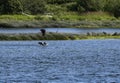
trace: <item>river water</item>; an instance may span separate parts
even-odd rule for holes
[[[48,46],[40,46],[37,41],[0,41],[0,49],[1,47],[0,54],[0,83],[119,83],[120,81],[120,40],[118,39],[107,39],[105,40],[80,40],[52,41],[46,41],[48,44]]]
[[[64,33],[72,33],[83,34],[89,32],[94,32],[98,33],[102,32],[106,32],[111,34],[116,32],[120,33],[120,29],[116,28],[89,28],[91,29],[85,28],[45,28],[47,32],[51,32]],[[36,33],[40,32],[40,29],[42,28],[16,28],[18,29],[14,28],[0,28],[0,33]]]

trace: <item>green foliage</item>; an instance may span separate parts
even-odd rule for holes
[[[92,11],[97,11],[102,10],[102,9],[104,5],[102,4],[104,4],[103,1],[105,0],[77,0],[78,11],[79,10]]]
[[[74,16],[74,15],[73,13],[70,17],[69,13],[68,16],[64,13],[69,12],[67,13],[72,12],[76,12],[81,14],[84,13],[93,12],[97,12],[95,11],[100,12],[98,11],[108,12],[112,15],[118,18],[119,18],[120,14],[120,8],[119,3],[120,5],[120,0],[33,0],[35,1],[31,0],[1,0],[0,3],[0,14],[21,14],[25,15],[29,17],[30,15],[28,14],[37,15],[41,14],[44,16],[39,16],[35,17],[35,19],[40,20],[55,20],[53,21],[65,19],[66,20],[71,20],[71,18],[76,18],[79,16]],[[53,17],[49,17],[51,18],[45,16],[46,14],[50,13],[48,14],[52,16]],[[80,18],[80,20],[83,19],[85,18]],[[95,18],[98,19],[100,18]],[[102,19],[101,17],[100,19]]]
[[[45,18],[41,16],[41,15],[39,16],[34,17],[34,19],[39,20],[43,20]]]
[[[114,16],[118,18],[119,16],[120,18],[120,5],[117,5],[114,10]]]
[[[73,3],[66,4],[68,10],[73,11],[77,11],[77,7],[76,2],[71,2]]]
[[[36,20],[48,21],[53,17],[49,15],[38,15],[33,18]]]
[[[71,2],[75,2],[75,0],[46,0],[47,3],[52,4],[62,4]]]
[[[85,12],[98,11],[103,11],[108,12],[112,14],[116,17],[119,17],[120,15],[120,8],[119,3],[120,5],[120,0],[77,0],[77,8],[79,12]]]
[[[34,16],[32,15],[28,16],[22,15],[0,15],[0,19],[3,20],[1,19],[10,20],[33,20],[34,18]]]
[[[62,5],[52,5],[50,4],[46,6],[47,10],[47,12],[51,15],[56,14],[54,15],[58,14],[57,15],[62,13],[66,11],[67,11],[67,10],[66,6]]]
[[[104,11],[113,12],[114,8],[116,4],[116,0],[105,0],[106,2],[105,1]]]
[[[104,12],[87,12],[89,13],[84,13],[80,15],[79,19],[82,20],[111,20],[116,19],[108,13]]]
[[[35,1],[31,0],[21,0],[22,3],[24,8],[23,9],[24,11],[22,12],[33,14],[37,14],[44,13],[46,11],[45,4],[46,6],[46,2],[43,0],[33,0]]]
[[[32,33],[28,34],[30,33],[26,34],[27,33],[19,34],[2,34],[1,32],[0,36],[0,40],[71,40],[86,39],[100,39],[111,38],[109,39],[113,38],[120,39],[120,33],[118,33],[108,34],[104,32],[102,33],[96,33],[82,34],[73,34],[59,33],[47,33],[45,37],[44,37],[37,33],[31,34]]]
[[[54,21],[59,21],[61,19],[57,17],[59,16],[54,16],[50,19]]]
[[[119,17],[120,15],[120,0],[105,0],[106,2],[104,7],[104,11],[106,11],[112,13],[115,17]]]
[[[22,11],[22,6],[19,0],[1,0],[0,3],[0,10],[1,14],[20,14]]]

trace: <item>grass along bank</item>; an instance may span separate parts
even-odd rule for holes
[[[99,20],[95,21],[89,21],[85,20],[79,21],[68,21],[70,20],[66,21],[49,21],[35,20],[30,20],[26,21],[22,20],[0,20],[0,27],[3,28],[52,28],[50,27],[55,28],[59,27],[62,28],[72,28],[70,27],[75,28],[120,28],[120,22],[119,20],[109,21],[97,21]]]
[[[112,28],[120,28],[120,18],[116,18],[113,16],[107,13],[103,12],[92,12],[84,13],[80,14],[75,12],[60,12],[62,13],[51,14],[53,13],[47,14],[49,13],[42,15],[29,15],[25,14],[21,15],[0,15],[0,27],[11,28],[19,28],[36,27],[44,28],[49,27],[62,27],[60,28],[65,27],[63,28],[68,27],[70,28],[71,27],[86,28],[104,28],[102,27],[109,28],[107,27]]]
[[[48,33],[47,32],[46,36],[43,37],[40,33],[29,33],[15,34],[9,34],[11,33],[7,34],[9,33],[3,34],[1,32],[0,36],[0,40],[73,40],[88,39],[105,39],[109,38],[110,39],[120,39],[120,33],[118,33],[108,34],[104,32],[102,33],[94,33],[80,34],[75,34],[61,33],[50,33],[52,32]]]

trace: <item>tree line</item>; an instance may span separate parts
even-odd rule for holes
[[[19,14],[24,13],[35,14],[44,13],[45,9],[45,5],[46,5],[44,0],[33,0],[35,1],[31,0],[0,0],[0,14]]]
[[[23,13],[36,14],[44,14],[47,10],[46,6],[47,4],[51,4],[55,5],[53,4],[59,5],[69,3],[76,3],[71,5],[72,6],[66,7],[69,9],[67,10],[74,11],[81,13],[86,12],[97,11],[101,11],[108,12],[112,14],[116,17],[119,17],[120,15],[120,0],[33,0],[35,1],[31,0],[0,0],[0,14],[19,14]]]
[[[103,11],[108,12],[112,14],[116,17],[119,17],[120,15],[120,0],[77,0],[77,10],[80,12],[96,11]]]

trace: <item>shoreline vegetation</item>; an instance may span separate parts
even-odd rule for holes
[[[31,27],[43,28],[50,27],[54,28],[58,27],[71,28],[69,27],[82,28],[105,28],[120,28],[120,10],[119,12],[120,6],[120,0],[83,0],[85,1],[81,0],[34,0],[34,2],[31,0],[8,0],[4,1],[0,1],[0,28],[24,28]],[[31,3],[32,2],[34,3]]]
[[[89,32],[85,34],[77,34],[63,33],[58,33],[48,32],[50,33],[46,33],[45,37],[44,35],[43,37],[41,33],[17,33],[19,34],[15,33],[17,34],[6,33],[4,34],[0,33],[0,40],[2,41],[7,40],[11,41],[9,40],[75,40],[90,39],[120,39],[120,33],[114,32],[116,33],[111,34],[105,33],[107,32],[97,33],[92,33],[94,32],[90,33]]]
[[[59,27],[62,28],[107,28],[119,28],[120,30],[120,0],[33,0],[1,0],[0,3],[0,28],[55,28]],[[86,34],[80,34],[54,33],[46,33],[48,34],[44,37],[39,34],[41,33],[31,33],[27,34],[23,33],[19,34],[0,33],[0,40],[68,40],[87,39],[96,39],[115,38],[120,38],[120,33],[117,33],[109,34],[105,32],[101,33],[89,33],[89,32]]]
[[[115,18],[115,17],[108,14],[109,13],[101,12],[91,12],[83,14],[81,14],[79,15],[78,13],[68,12],[70,13],[66,13],[61,15],[43,14],[45,15],[0,15],[0,28],[48,28],[52,27],[52,28],[56,27],[65,28],[72,28],[70,27],[75,28],[120,28],[120,18]]]
[[[47,15],[0,15],[0,28],[51,28],[49,27],[56,28],[58,27],[63,28],[97,28],[120,28],[120,19],[115,18],[106,14],[107,13],[99,12],[93,12],[95,13],[91,13],[83,15],[74,14],[70,15],[71,14],[65,14],[63,18],[63,16]],[[114,32],[113,34],[109,34],[105,32],[101,33],[89,33],[89,32],[85,34],[78,34],[58,33],[54,33],[50,32],[49,34],[48,32],[44,38],[41,34],[42,33],[19,33],[21,34],[0,33],[0,38],[1,42],[3,40],[74,40],[91,39],[120,39],[120,33]]]
[[[120,21],[114,20],[116,21],[89,21],[85,20],[81,21],[40,21],[36,20],[30,21],[22,21],[18,20],[20,21],[14,20],[1,20],[0,23],[0,28],[58,28],[56,27],[63,28],[120,28]]]

